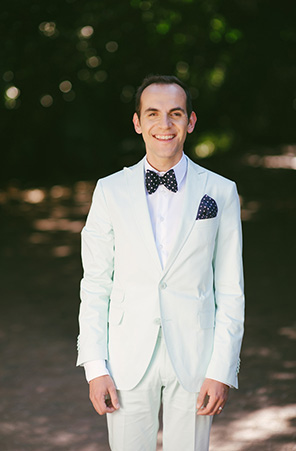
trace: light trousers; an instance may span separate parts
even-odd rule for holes
[[[162,334],[160,331],[150,364],[143,378],[133,390],[117,390],[120,406],[119,410],[107,415],[109,442],[112,451],[155,451],[159,426],[159,413],[161,402],[163,405],[163,451],[208,451],[210,432],[213,416],[196,416],[196,405],[198,393],[190,393],[182,388],[177,379],[168,355]]]

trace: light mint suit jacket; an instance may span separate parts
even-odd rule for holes
[[[81,301],[79,317],[80,329],[78,340],[78,366],[92,360],[103,359],[108,360],[108,367],[118,389],[133,389],[142,378],[152,357],[160,326],[162,329],[167,349],[178,380],[187,391],[198,392],[205,378],[211,378],[237,388],[238,384],[239,358],[243,332],[244,308],[241,227],[239,197],[234,183],[197,165],[188,159],[184,206],[183,211],[177,211],[182,221],[174,245],[164,269],[162,268],[155,243],[146,197],[144,177],[144,160],[133,166],[99,180],[94,193],[92,204],[82,235],[82,249],[84,276],[81,282]],[[217,216],[209,219],[196,220],[199,204],[205,194],[214,199],[218,208]]]

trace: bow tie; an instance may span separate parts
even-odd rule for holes
[[[176,178],[174,170],[172,169],[167,172],[162,176],[160,176],[155,172],[148,169],[145,176],[145,180],[146,188],[149,194],[153,194],[158,188],[159,184],[163,184],[166,188],[175,193],[178,191],[178,187]]]

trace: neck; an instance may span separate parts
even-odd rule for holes
[[[175,158],[171,159],[163,159],[165,158],[159,159],[154,159],[150,157],[150,159],[148,154],[146,154],[146,157],[148,162],[153,168],[159,172],[166,172],[170,169],[172,168],[181,160],[183,153]]]

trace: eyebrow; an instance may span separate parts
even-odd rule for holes
[[[170,113],[176,111],[180,111],[184,113],[185,114],[186,114],[185,110],[183,108],[179,107],[174,107],[176,108],[172,108],[169,112]],[[150,107],[145,110],[145,113],[150,112],[159,112],[160,110],[156,108]]]

